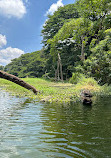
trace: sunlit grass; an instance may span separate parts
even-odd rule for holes
[[[101,87],[98,85],[97,81],[96,81],[92,78],[82,78],[78,83],[77,85],[76,83],[76,89],[82,89],[80,90],[84,89],[89,90],[93,92],[93,91],[96,92],[100,91]]]
[[[33,94],[34,93],[16,84],[6,80],[2,79],[0,79],[0,85],[6,90],[10,92],[11,92],[12,95],[22,96],[26,96],[32,98],[40,100],[44,102],[58,102],[67,103],[71,101],[75,101],[79,100],[80,96],[80,93],[82,89],[87,89],[93,92],[98,92],[102,89],[101,88],[94,79],[90,78],[86,78],[82,80],[77,84],[76,85],[69,83],[64,83],[58,82],[60,83],[53,82],[46,80],[38,78],[24,78],[23,80],[28,83],[35,87],[39,92],[37,95]]]

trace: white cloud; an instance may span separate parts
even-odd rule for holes
[[[1,48],[7,44],[6,36],[1,34],[0,35],[0,48]]]
[[[23,16],[26,12],[26,8],[22,0],[0,0],[0,14],[5,16],[9,18],[12,17],[22,18]]]
[[[62,1],[63,0],[58,0],[57,3],[53,3],[50,7],[46,14],[51,14],[52,16],[54,12],[58,10],[59,7],[63,7],[64,5]]]
[[[4,66],[11,62],[12,59],[17,58],[23,54],[24,54],[24,51],[21,50],[17,48],[8,47],[8,48],[0,50],[0,65],[4,65]]]

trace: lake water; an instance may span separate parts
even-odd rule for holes
[[[65,105],[47,104],[43,104],[36,101],[30,100],[27,98],[19,98],[10,96],[9,94],[3,91],[0,91],[0,158],[111,158],[111,97],[103,98],[97,100],[95,104],[91,107],[86,107],[79,103],[77,104]]]

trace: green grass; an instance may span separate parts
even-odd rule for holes
[[[13,95],[19,96],[26,97],[26,96],[30,98],[37,99],[44,102],[55,102],[68,103],[71,101],[76,101],[80,99],[80,93],[82,89],[87,89],[91,91],[92,93],[94,92],[98,92],[102,89],[101,88],[94,79],[90,78],[89,79],[85,79],[81,80],[78,84],[75,85],[70,83],[64,83],[58,82],[60,83],[53,82],[46,80],[38,78],[24,78],[23,80],[28,83],[35,87],[36,89],[40,91],[37,95],[33,94],[34,93],[16,84],[6,80],[2,79],[0,79],[0,84],[2,88],[9,92]]]

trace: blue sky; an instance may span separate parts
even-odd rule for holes
[[[68,4],[74,3],[74,0],[0,0],[0,65],[4,65],[8,64],[11,60],[12,59],[19,57],[21,54],[28,53],[38,50],[42,49],[41,40],[42,40],[41,33],[41,29],[47,18],[46,13],[52,14],[59,7]]]

